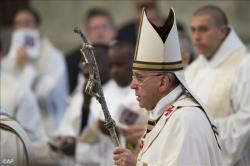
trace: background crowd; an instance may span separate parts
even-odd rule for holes
[[[39,165],[101,165],[106,166],[115,165],[112,156],[114,146],[104,126],[104,119],[100,105],[96,100],[84,92],[88,77],[88,69],[83,63],[83,57],[80,52],[81,42],[71,29],[59,35],[48,28],[43,26],[43,22],[58,24],[63,28],[65,25],[52,15],[49,22],[40,16],[46,15],[42,9],[47,2],[25,1],[17,4],[18,8],[12,13],[11,32],[1,27],[0,60],[1,64],[0,71],[1,80],[0,103],[1,107],[22,126],[30,139],[35,158],[35,162]],[[182,59],[188,84],[193,92],[198,96],[208,109],[218,127],[225,165],[250,165],[250,58],[248,52],[247,42],[250,41],[249,30],[242,28],[238,28],[243,35],[239,35],[225,9],[211,5],[216,5],[214,0],[213,3],[205,3],[192,10],[192,15],[188,18],[177,13],[177,25]],[[129,86],[133,75],[132,66],[141,10],[145,7],[149,21],[158,26],[163,26],[166,15],[170,7],[167,2],[153,0],[136,0],[127,2],[131,4],[131,8],[127,11],[128,15],[133,15],[133,19],[128,22],[122,22],[118,20],[116,14],[125,2],[121,2],[113,12],[104,7],[110,2],[103,2],[84,11],[85,14],[77,17],[83,17],[81,22],[69,26],[73,27],[80,24],[82,30],[94,48],[94,53],[99,69],[103,90],[109,110],[117,125],[117,130],[123,147],[128,147],[136,156],[138,152],[140,139],[146,129],[147,117],[147,112],[139,107],[133,91]],[[242,18],[238,15],[234,17],[244,25],[244,10]],[[66,1],[67,5],[77,5],[77,2]],[[180,3],[178,9],[189,10]],[[74,19],[74,13],[66,13]],[[57,2],[58,6],[53,6],[60,9],[60,2]],[[51,33],[57,34],[56,39]],[[47,37],[47,31],[52,38]],[[2,154],[6,150],[0,149]],[[121,26],[116,26],[118,21]],[[78,6],[74,8],[81,10]],[[239,5],[235,1],[235,6]],[[8,33],[10,39],[8,43]]]

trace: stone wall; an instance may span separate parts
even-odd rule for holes
[[[126,22],[134,18],[135,16],[133,4],[133,0],[74,0],[71,1],[67,0],[38,1],[34,0],[30,4],[39,11],[41,15],[42,19],[42,30],[59,49],[66,53],[78,45],[79,45],[80,41],[78,37],[71,30],[76,26],[82,26],[83,24],[85,14],[90,8],[95,7],[102,7],[106,9],[111,12],[115,20],[116,26],[119,27]],[[226,13],[229,19],[229,23],[234,26],[237,31],[245,43],[250,43],[249,22],[250,16],[248,10],[250,6],[250,1],[235,1],[221,0],[223,1],[215,0],[210,1],[186,0],[173,0],[169,1],[165,0],[158,0],[161,13],[165,16],[167,16],[170,7],[174,7],[178,19],[188,25],[191,19],[191,17],[194,11],[201,6],[210,4],[217,5],[223,9]],[[188,30],[190,28],[187,26]]]

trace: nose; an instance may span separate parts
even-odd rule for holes
[[[130,88],[133,89],[137,89],[138,85],[138,83],[134,80],[132,80],[130,84]]]
[[[110,71],[112,76],[114,76],[118,75],[119,71],[117,66],[115,65],[111,66],[111,67]]]

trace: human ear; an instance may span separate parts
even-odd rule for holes
[[[165,90],[169,89],[170,85],[170,79],[166,76],[160,76],[161,82],[160,83],[159,90],[162,92],[167,91]]]
[[[223,39],[224,39],[227,34],[229,29],[228,28],[226,25],[222,25],[220,29],[220,33]]]

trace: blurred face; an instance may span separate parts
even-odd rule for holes
[[[135,90],[135,93],[137,97],[137,99],[141,108],[146,108],[147,110],[151,110],[155,107],[158,102],[162,97],[162,78],[167,76],[158,75],[154,73],[146,72],[141,72],[135,71],[133,74],[133,79],[131,83],[130,87]]]
[[[88,36],[89,40],[94,44],[105,44],[109,45],[115,38],[116,36],[116,32],[113,26],[108,18],[103,16],[95,16],[97,17],[93,17],[89,22],[86,28],[86,29]]]
[[[154,0],[136,0],[134,1],[136,9],[139,13],[140,13],[143,7],[147,9],[155,8],[156,4],[156,1]]]
[[[182,62],[185,68],[187,65],[188,65],[191,59],[191,54],[188,49],[188,43],[189,45],[188,41],[189,42],[186,38],[183,38],[179,37],[180,47],[182,59]]]
[[[110,71],[111,75],[112,78],[116,81],[119,86],[124,87],[129,85],[131,81],[132,77],[132,61],[129,54],[125,55],[123,54],[127,52],[121,51],[120,51],[117,49],[113,49],[111,48],[108,54]]]
[[[99,72],[101,81],[102,84],[107,82],[108,81],[110,77],[109,72],[108,63],[106,57],[107,59],[107,54],[106,56],[102,54],[96,54],[95,56],[98,67]]]
[[[31,29],[35,30],[38,29],[39,26],[36,24],[35,19],[31,13],[27,11],[23,10],[25,11],[20,11],[16,16],[14,20],[14,29],[18,29],[23,28]]]
[[[4,56],[1,50],[0,51],[0,63],[1,61],[1,60],[3,57]]]
[[[208,59],[212,58],[218,48],[226,35],[225,27],[216,25],[211,16],[207,15],[199,15],[201,16],[196,16],[192,18],[191,23],[191,35],[192,41],[196,50],[199,54],[202,54]]]

